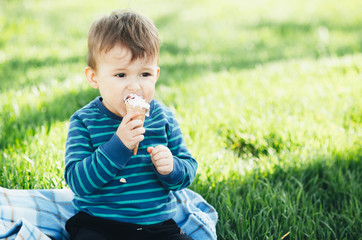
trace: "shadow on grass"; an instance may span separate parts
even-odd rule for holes
[[[7,60],[0,64],[0,80],[1,78],[0,92],[6,92],[7,89],[23,87],[37,85],[44,81],[48,80],[47,78],[54,76],[59,78],[57,79],[64,79],[64,77],[59,76],[59,66],[64,67],[65,65],[69,65],[77,63],[85,62],[86,56],[75,56],[67,58],[58,58],[54,56],[41,59],[39,58],[23,59],[19,58]],[[47,68],[54,68],[54,72],[50,71],[42,78],[30,79],[29,75],[36,70],[41,70]]]
[[[214,182],[210,179],[206,182],[196,179],[196,184],[192,185],[193,189],[200,194],[212,205],[218,210],[219,220],[217,227],[218,239],[280,239],[285,233],[291,233],[286,239],[358,239],[361,230],[362,220],[360,211],[362,199],[362,164],[361,166],[362,156],[359,151],[339,154],[329,158],[322,157],[314,159],[310,163],[285,166],[286,167],[276,166],[269,173],[258,169],[244,176],[236,175],[220,182]]]
[[[67,92],[49,102],[44,102],[36,109],[25,108],[20,109],[18,117],[9,117],[6,113],[2,113],[4,120],[4,124],[0,134],[0,149],[6,148],[6,146],[17,144],[22,144],[25,138],[35,135],[41,125],[42,126],[46,127],[48,131],[50,130],[52,123],[59,121],[64,121],[69,119],[74,112],[82,107],[99,95],[98,92],[90,88],[88,90],[76,92]],[[67,129],[64,129],[64,133],[67,134]]]
[[[210,32],[210,36],[215,35],[215,38],[204,39],[198,40],[201,46],[193,50],[192,46],[195,41],[188,39],[183,43],[165,41],[161,47],[161,57],[160,61],[162,72],[160,76],[160,83],[167,85],[172,85],[173,81],[169,80],[170,76],[177,81],[195,80],[194,76],[199,75],[209,71],[218,72],[223,70],[252,68],[257,65],[277,61],[304,58],[312,58],[317,59],[322,57],[335,56],[339,57],[349,54],[360,53],[362,50],[362,46],[359,40],[362,36],[359,22],[353,22],[348,24],[344,24],[339,22],[327,22],[323,20],[313,20],[309,23],[300,23],[292,21],[278,22],[268,22],[262,21],[254,25],[247,25],[236,18],[233,24],[228,28],[231,33],[235,35],[235,39],[239,38],[243,39],[238,44],[237,40],[228,39],[224,39],[216,32]],[[183,59],[176,63],[162,62],[162,52]],[[167,22],[159,21],[161,26],[177,25],[177,18],[167,18]],[[185,35],[180,34],[180,38],[192,37]],[[207,45],[212,47],[212,50],[202,46]],[[350,40],[347,44],[343,36]],[[193,26],[184,26],[186,28],[196,28]],[[201,60],[197,59],[201,56]]]

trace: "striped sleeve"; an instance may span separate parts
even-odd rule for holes
[[[66,145],[65,160],[65,180],[74,193],[79,196],[87,195],[93,192],[112,180],[119,170],[123,168],[132,155],[131,151],[125,147],[117,135],[113,133],[113,136],[108,141],[96,148],[92,144],[90,134],[88,130],[89,124],[86,125],[77,114],[71,117]]]
[[[188,150],[184,141],[180,127],[176,119],[171,112],[169,113],[172,117],[169,125],[167,131],[168,143],[168,147],[171,151],[173,156],[174,162],[174,169],[170,174],[166,175],[161,175],[156,172],[161,182],[167,189],[175,191],[188,187],[191,184],[195,177],[198,165],[196,161]]]

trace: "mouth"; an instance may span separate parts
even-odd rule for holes
[[[138,94],[130,93],[132,94],[128,94],[126,97],[125,96],[123,100],[125,101],[129,99],[141,98],[144,99],[141,95],[136,95]]]

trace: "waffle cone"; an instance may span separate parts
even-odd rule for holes
[[[147,109],[136,106],[137,107],[129,105],[131,104],[126,104],[126,109],[127,113],[133,112],[137,112],[140,114],[136,117],[132,119],[138,119],[142,121],[142,123],[144,123],[145,117],[147,110]],[[133,150],[133,154],[136,155],[137,155],[137,153],[139,144],[138,142]]]

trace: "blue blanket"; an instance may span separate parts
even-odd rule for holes
[[[55,189],[17,190],[8,189],[0,187],[0,239],[22,239],[33,240],[40,239],[44,240],[57,239],[70,239],[65,229],[65,223],[67,219],[74,215],[75,211],[72,205],[73,193],[68,189]],[[195,240],[199,240],[216,239],[216,233],[217,213],[213,207],[209,204],[198,194],[188,189],[184,189],[173,193],[177,201],[177,212],[174,219],[185,232]]]

